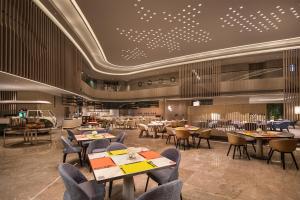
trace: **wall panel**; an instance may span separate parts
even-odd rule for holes
[[[300,118],[299,114],[295,114],[295,106],[300,106],[300,71],[299,67],[300,57],[300,49],[295,49],[293,50],[287,50],[283,52],[283,72],[285,80],[284,95],[284,115],[286,119],[295,120],[299,120]]]
[[[181,97],[185,98],[192,97],[211,97],[220,95],[220,84],[221,64],[219,60],[215,60],[213,61],[207,61],[198,63],[188,64],[181,66],[179,70],[180,87]]]
[[[82,68],[88,64],[77,49],[52,21],[30,0],[0,0],[0,39],[1,43],[0,56],[0,71],[3,71],[20,76],[72,91],[75,92],[80,92],[80,79]],[[66,44],[68,47],[64,48]]]

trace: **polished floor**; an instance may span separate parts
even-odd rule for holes
[[[300,171],[296,170],[291,158],[287,155],[287,170],[282,170],[279,160],[278,154],[275,155],[271,164],[267,166],[266,161],[251,159],[249,162],[246,158],[232,160],[232,158],[225,155],[229,144],[221,142],[211,142],[212,149],[208,149],[204,140],[201,148],[182,151],[182,161],[180,167],[180,179],[184,182],[183,191],[183,200],[223,200],[227,199],[250,200],[300,200]],[[62,160],[62,146],[59,139],[61,134],[66,135],[65,131],[58,130],[54,131],[52,143],[45,141],[41,141],[36,145],[28,145],[17,142],[23,139],[8,139],[9,147],[3,148],[1,139],[0,156],[0,199],[6,200],[33,199],[49,199],[54,200],[62,199],[64,190],[64,185],[58,174],[57,167]],[[160,151],[173,145],[166,145],[164,140],[160,138],[155,139],[151,138],[138,138],[138,134],[136,130],[127,130],[128,136],[126,139],[125,144],[129,146],[144,146],[154,150]],[[143,193],[146,181],[146,175],[140,175],[135,177],[136,189],[136,197]],[[93,179],[92,174],[88,171],[87,167],[80,167],[76,155],[72,155],[66,159],[69,162],[76,165],[89,179]],[[120,199],[122,187],[122,181],[114,181],[112,199]],[[295,153],[298,162],[300,165],[300,150]],[[156,187],[155,182],[150,182],[150,187]],[[252,150],[249,145],[249,150]]]

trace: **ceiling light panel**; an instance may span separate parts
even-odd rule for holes
[[[249,13],[249,10],[246,10],[246,13],[243,12],[244,6],[240,6],[238,7],[229,7],[227,12],[225,16],[220,17],[221,25],[222,28],[228,28],[235,31],[239,31],[240,33],[247,32],[251,32],[253,31],[261,33],[268,31],[273,31],[279,29],[280,24],[282,21],[282,19],[280,15],[284,15],[285,14],[285,10],[279,6],[276,6],[272,8],[270,13],[266,11],[260,10],[262,9],[254,10]]]
[[[88,3],[83,0],[71,0],[76,2],[89,23],[96,38],[104,51],[106,57],[109,62],[116,65],[131,66],[138,68],[142,65],[146,65],[170,59],[176,60],[177,58],[190,57],[195,54],[245,45],[278,40],[300,36],[300,7],[299,0],[279,0],[274,3],[274,0],[253,0],[249,1],[237,0],[224,1],[214,0],[207,1],[199,0],[166,0],[162,1],[156,0],[124,0],[120,1],[114,0],[108,1],[90,0]]]
[[[197,18],[200,18],[202,3],[193,4],[193,5],[190,4],[186,5],[181,9],[176,12],[171,12],[155,10],[153,11],[145,5],[144,5],[142,0],[137,0],[132,4],[136,9],[136,13],[138,17],[143,23],[147,23],[151,21],[154,17],[162,23],[168,25],[155,30],[149,28],[144,30],[137,30],[133,31],[133,29],[126,30],[119,27],[115,30],[119,32],[119,34],[124,36],[130,41],[136,43],[141,43],[141,46],[146,47],[145,50],[150,51],[155,50],[158,48],[163,48],[167,49],[169,53],[181,50],[182,43],[193,43],[197,44],[202,43],[207,43],[212,39],[209,32],[201,28]],[[127,57],[122,57],[127,60]]]

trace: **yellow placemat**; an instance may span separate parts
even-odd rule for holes
[[[109,153],[112,155],[121,155],[129,153],[128,152],[128,150],[126,149],[121,149],[123,150],[118,150],[110,151]]]
[[[86,137],[90,139],[102,139],[105,137],[103,135],[99,134],[94,135],[92,134],[87,134]]]
[[[120,166],[120,167],[125,174],[128,174],[140,172],[148,170],[155,168],[157,167],[152,163],[148,161],[142,161],[140,162],[134,163],[123,165]]]

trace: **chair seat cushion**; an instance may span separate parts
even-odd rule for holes
[[[66,153],[80,153],[82,150],[82,148],[78,146],[72,146],[72,148],[64,148],[63,152]]]
[[[85,192],[89,197],[90,200],[99,200],[104,199],[105,191],[104,185],[103,184],[99,184],[94,180],[90,180],[92,181],[87,181],[80,184],[79,185],[80,188],[85,191]]]
[[[169,182],[169,179],[173,170],[175,169],[171,168],[167,168],[165,169],[158,170],[151,172],[149,172],[148,175],[149,177],[159,184],[163,184]]]
[[[99,153],[107,151],[106,150],[106,148],[100,148],[96,149],[94,149],[93,148],[92,153]]]
[[[255,142],[256,141],[255,138],[244,136],[244,139],[248,142]]]

